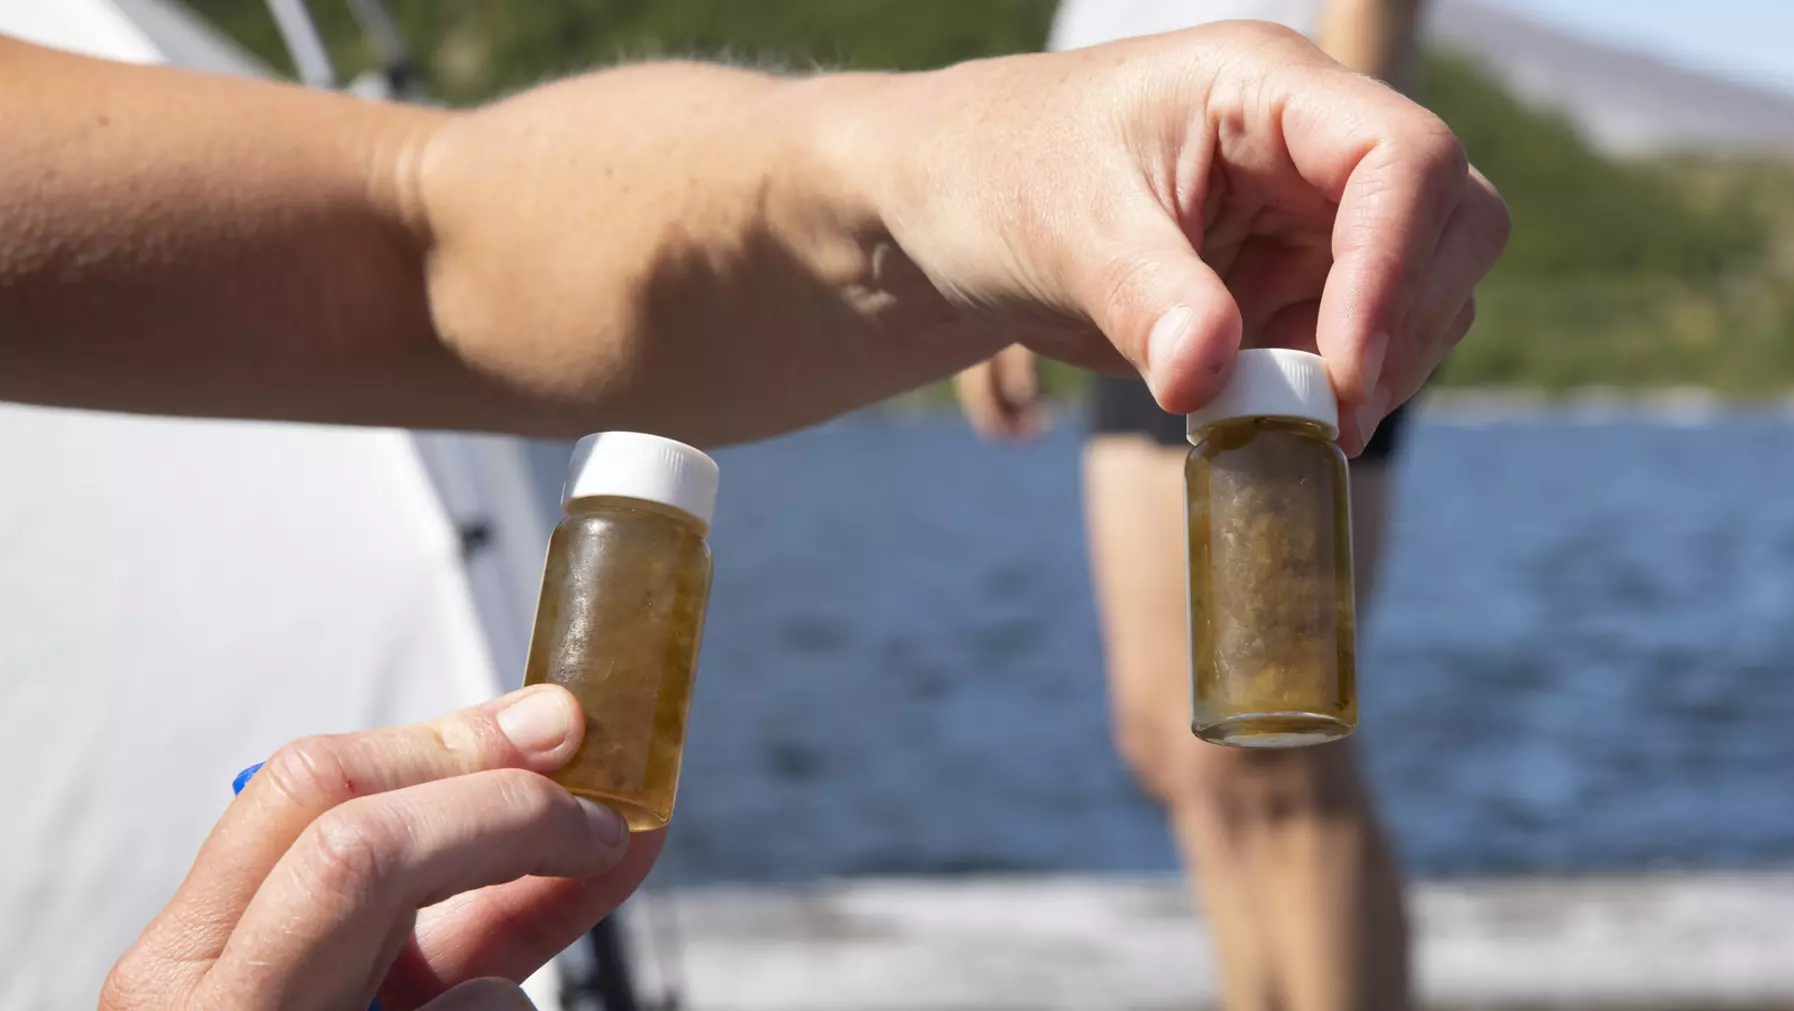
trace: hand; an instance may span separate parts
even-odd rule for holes
[[[497,379],[539,404],[598,405],[587,427],[628,423],[701,443],[754,438],[800,427],[960,370],[1015,343],[1082,365],[1144,374],[1163,409],[1188,413],[1219,391],[1240,345],[1292,345],[1325,355],[1342,405],[1342,444],[1356,452],[1382,415],[1409,397],[1471,324],[1473,288],[1506,243],[1507,210],[1440,120],[1383,85],[1343,69],[1293,31],[1233,22],[1069,52],[1000,58],[912,75],[831,75],[781,82],[717,68],[649,64],[567,81],[446,123],[434,132],[411,184],[429,226],[432,319],[470,374]],[[629,129],[575,130],[570,122],[612,122],[628,109]]]
[[[665,833],[629,835],[615,812],[569,794],[542,775],[562,766],[579,747],[585,726],[577,702],[562,688],[538,685],[428,724],[300,740],[278,751],[251,780],[211,833],[179,891],[114,968],[101,994],[101,1011],[228,1007],[236,1011],[367,1008],[377,992],[385,1010],[530,1007],[516,985],[624,901],[645,877],[661,847]]]
[[[1293,32],[1260,24],[1230,23],[1070,52],[979,62],[902,80],[870,98],[882,128],[856,133],[871,150],[858,156],[894,241],[952,305],[996,343],[1021,341],[1047,355],[1101,367],[1125,363],[1145,376],[1162,408],[1181,414],[1203,404],[1221,388],[1239,346],[1290,346],[1324,354],[1342,404],[1342,443],[1357,452],[1386,413],[1410,397],[1468,329],[1474,316],[1473,289],[1505,245],[1509,223],[1505,206],[1439,119],[1377,82],[1345,71]]]
[[[958,374],[953,383],[963,411],[973,429],[988,440],[1025,441],[1036,437],[1046,428],[1047,418],[1041,399],[1036,356],[1024,346],[1014,345],[988,360]]]

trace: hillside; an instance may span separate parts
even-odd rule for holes
[[[1769,150],[1794,151],[1794,97],[1690,70],[1658,58],[1556,30],[1494,7],[1489,0],[1429,0],[1428,32],[1434,47],[1469,56],[1495,74],[1505,87],[1527,103],[1559,110],[1605,152],[1633,156],[1692,150],[1741,154]]]
[[[1794,170],[1772,156],[1739,152],[1794,144],[1793,102],[1571,39],[1464,0],[1443,0],[1423,98],[1459,131],[1473,159],[1504,192],[1516,226],[1509,254],[1483,289],[1478,328],[1444,370],[1441,383],[1562,388],[1593,383],[1644,386],[1700,384],[1741,396],[1794,388]],[[434,94],[454,102],[475,102],[553,75],[640,56],[699,54],[787,66],[928,67],[981,55],[1038,48],[1050,23],[1051,0],[759,0],[751,5],[724,0],[395,0],[392,6]],[[288,65],[261,0],[189,0],[193,6],[276,66]],[[368,59],[344,4],[313,4],[345,69],[360,69]],[[1077,380],[1069,371],[1055,371],[1054,388],[1070,390]],[[1543,110],[1551,98],[1570,116]]]

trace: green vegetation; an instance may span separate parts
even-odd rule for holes
[[[1462,137],[1471,156],[1510,200],[1515,226],[1509,252],[1481,292],[1478,327],[1441,373],[1441,384],[1523,386],[1555,391],[1588,384],[1623,386],[1705,385],[1738,396],[1777,392],[1794,386],[1794,166],[1768,160],[1743,162],[1689,156],[1637,162],[1616,160],[1591,149],[1566,122],[1520,104],[1467,61],[1438,55],[1429,60],[1424,98]],[[394,15],[415,47],[432,94],[457,103],[480,101],[552,76],[623,60],[666,55],[722,56],[742,62],[801,67],[922,68],[990,54],[1037,49],[1045,39],[1053,0],[394,0]],[[275,66],[289,66],[262,0],[187,0]],[[326,38],[347,74],[367,68],[370,58],[342,0],[311,0]],[[1047,383],[1062,393],[1076,389],[1077,373],[1054,368]]]
[[[1794,386],[1794,168],[1784,164],[1680,157],[1638,162],[1616,161],[1591,150],[1565,122],[1522,106],[1469,64],[1452,58],[1430,60],[1425,100],[1460,134],[1472,159],[1504,191],[1514,217],[1513,235],[1507,255],[1479,293],[1479,325],[1442,371],[1441,383],[1540,387],[1554,391],[1587,384],[1622,386],[1707,385],[1726,393],[1753,396]]]
[[[388,0],[388,8],[418,55],[432,94],[453,102],[479,101],[559,75],[631,59],[667,56],[722,57],[752,65],[853,67],[867,69],[920,69],[988,55],[1039,49],[1045,42],[1054,0]],[[292,70],[263,0],[185,0],[191,7],[221,26],[271,64]],[[310,8],[341,67],[351,74],[367,67],[372,56],[365,48],[344,0],[310,0]]]

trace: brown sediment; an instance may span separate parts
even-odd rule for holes
[[[1356,726],[1354,618],[1348,476],[1345,457],[1323,426],[1310,422],[1273,418],[1247,418],[1216,424],[1203,431],[1186,464],[1193,731],[1206,740],[1243,746],[1277,747],[1316,743],[1345,736]]]
[[[598,800],[623,814],[633,832],[666,826],[673,809],[711,575],[711,560],[702,523],[676,510],[628,499],[576,499],[551,539],[525,680],[527,684],[548,682],[565,686],[578,698],[586,716],[585,740],[576,756],[553,778],[571,791]]]

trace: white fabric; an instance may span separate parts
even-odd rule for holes
[[[517,441],[356,429],[155,419],[0,404],[0,764],[10,780],[0,816],[0,1011],[92,1007],[107,970],[177,887],[206,833],[230,800],[232,776],[293,737],[420,720],[489,697],[518,675],[546,537],[543,516]],[[88,55],[252,73],[253,61],[182,8],[165,0],[0,0],[0,33]],[[487,547],[464,563],[457,521],[485,528]],[[558,1008],[552,972],[544,970],[528,986],[539,1007]],[[503,650],[496,668],[487,636]]]
[[[1049,49],[1079,48],[1130,37],[1173,31],[1215,21],[1243,19],[1276,22],[1312,37],[1318,29],[1323,0],[1060,0],[1049,40]]]
[[[0,768],[11,770],[6,816],[0,819],[0,1008],[90,1007],[107,969],[173,891],[209,828],[229,801],[231,776],[295,736],[417,720],[490,696],[495,686],[458,558],[458,547],[406,433],[147,419],[0,405],[0,715]]]
[[[136,63],[163,63],[163,58],[143,32],[112,4],[95,0],[0,0],[0,32],[41,45]]]

